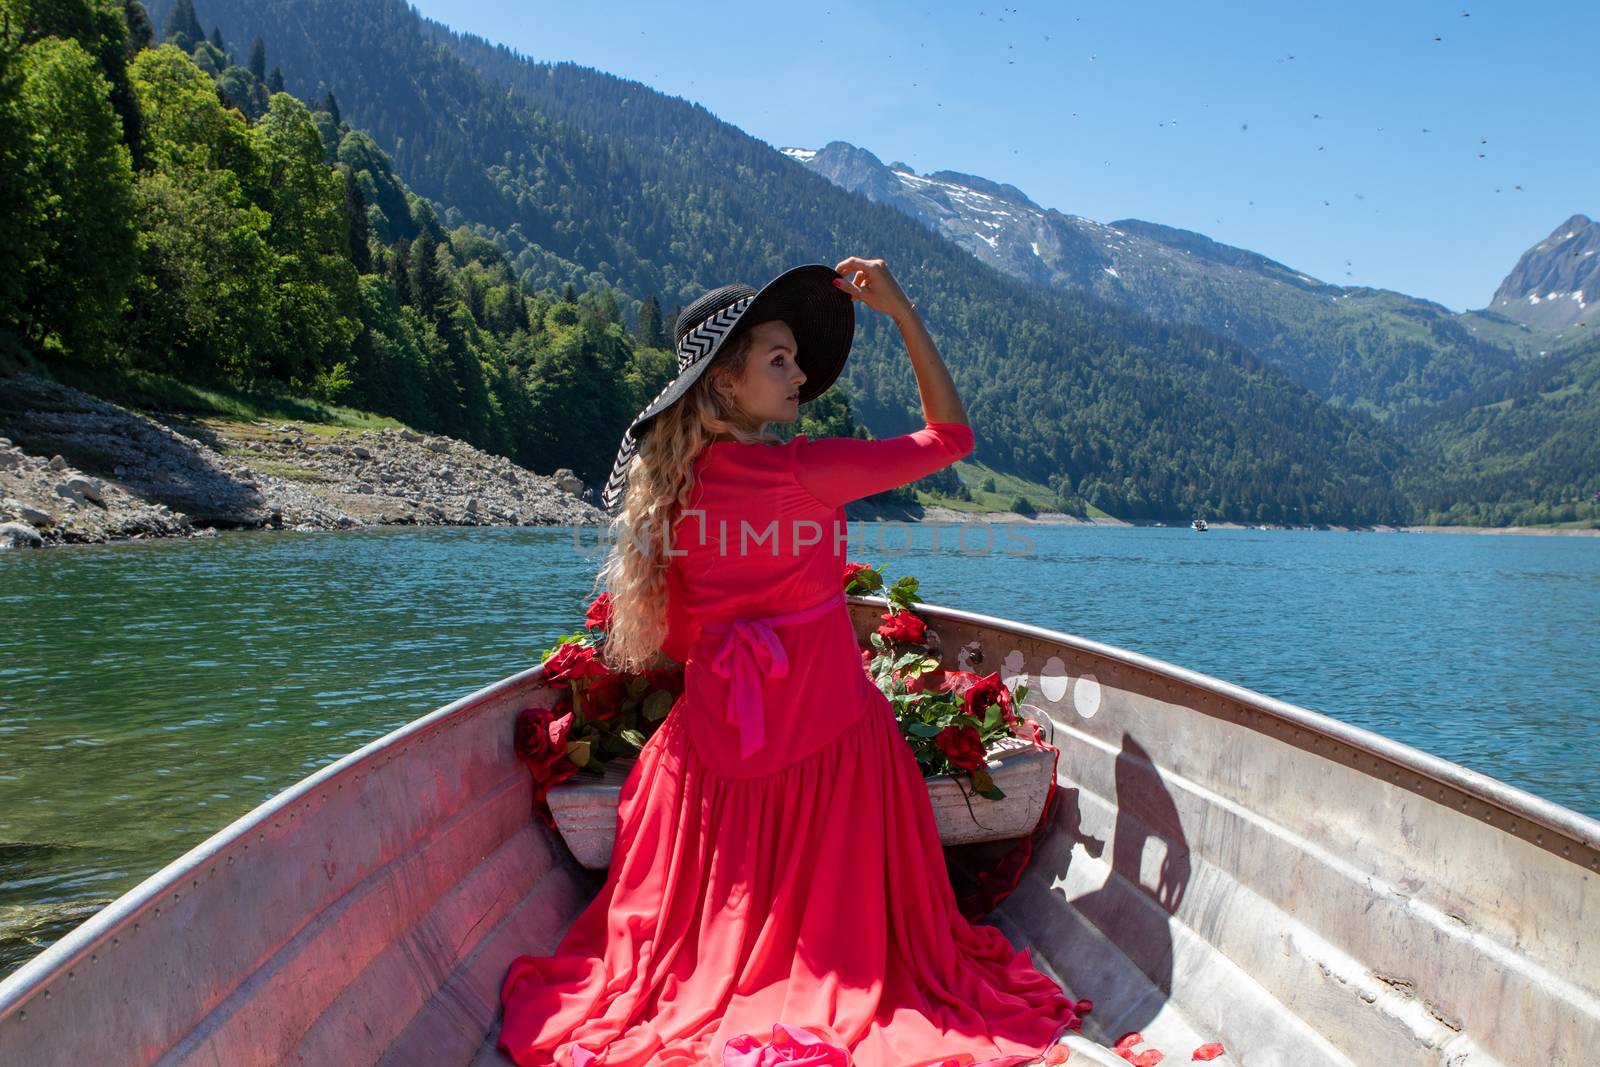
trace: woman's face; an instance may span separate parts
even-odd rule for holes
[[[741,374],[724,378],[719,387],[748,421],[752,429],[764,422],[791,422],[798,418],[798,392],[806,377],[796,361],[796,341],[789,325],[781,319],[758,323],[750,328],[752,343]]]

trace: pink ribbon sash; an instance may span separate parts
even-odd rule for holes
[[[845,599],[842,587],[822,601],[808,608],[780,615],[702,624],[701,631],[727,634],[710,661],[711,670],[720,677],[731,680],[725,721],[738,727],[740,738],[740,759],[747,758],[765,744],[764,703],[762,693],[762,678],[781,678],[787,676],[789,664],[786,652],[773,627],[789,625],[819,617]]]

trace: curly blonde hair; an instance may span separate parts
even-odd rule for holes
[[[659,649],[667,634],[666,543],[660,532],[671,527],[692,496],[694,459],[716,434],[727,434],[740,442],[779,444],[782,440],[763,423],[755,430],[746,429],[742,412],[716,389],[720,382],[741,375],[752,346],[751,324],[741,323],[683,397],[655,417],[643,432],[638,453],[630,462],[622,507],[611,529],[611,549],[595,580],[611,594],[610,624],[600,653],[610,669],[634,674],[658,666],[664,659]]]

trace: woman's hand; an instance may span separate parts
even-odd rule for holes
[[[859,301],[898,320],[906,313],[915,309],[882,259],[866,259],[852,256],[841,260],[835,268],[844,278],[834,280],[835,286]]]

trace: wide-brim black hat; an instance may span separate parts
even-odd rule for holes
[[[832,385],[842,371],[852,343],[855,323],[854,299],[832,283],[842,275],[825,264],[807,264],[785,271],[758,290],[743,284],[728,285],[706,292],[680,314],[675,329],[678,374],[641,410],[624,433],[614,465],[601,494],[601,505],[609,512],[620,502],[627,483],[628,467],[650,422],[687,393],[741,322],[752,324],[779,319],[787,322],[797,341],[796,361],[807,377],[798,394],[802,403],[814,399]]]

